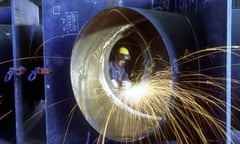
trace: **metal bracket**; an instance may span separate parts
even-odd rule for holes
[[[28,77],[28,81],[34,81],[36,79],[37,75],[45,75],[50,73],[50,70],[46,68],[37,67],[33,70],[32,70]]]
[[[10,67],[8,72],[7,73],[4,78],[4,82],[6,82],[11,81],[9,80],[13,77],[11,76],[19,76],[23,75],[26,71],[26,68],[22,66],[21,66],[17,68],[11,67]]]

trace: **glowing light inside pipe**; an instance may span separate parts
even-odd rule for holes
[[[134,105],[138,104],[141,100],[145,99],[149,96],[153,94],[150,94],[153,92],[153,88],[150,84],[150,83],[146,81],[147,82],[142,82],[138,83],[135,85],[129,88],[122,90],[120,94],[120,98],[124,100],[125,102],[131,104],[129,105]]]

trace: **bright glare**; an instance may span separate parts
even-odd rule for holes
[[[136,105],[141,101],[145,99],[147,97],[153,92],[153,88],[150,83],[151,82],[145,81],[141,81],[143,82],[137,83],[131,87],[129,88],[123,89],[120,94],[120,98],[126,103],[132,105]]]

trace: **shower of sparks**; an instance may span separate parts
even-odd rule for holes
[[[162,71],[154,74],[149,78],[148,79],[144,79],[140,81],[135,83],[132,87],[125,89],[123,89],[120,93],[120,99],[125,103],[133,107],[134,107],[135,110],[152,115],[161,116],[166,112],[167,106],[170,100],[171,93],[172,91],[172,87],[171,72],[169,71]]]
[[[148,120],[155,125],[159,124],[159,126],[152,130],[152,135],[145,139],[136,134],[137,132],[148,127],[148,123],[141,123],[139,117],[133,116],[125,121],[125,117],[120,117],[121,113],[118,106],[105,103],[101,106],[111,109],[107,115],[106,121],[102,126],[102,134],[98,143],[104,144],[104,138],[108,136],[108,128],[110,123],[117,123],[123,120],[123,124],[118,127],[122,132],[122,138],[116,139],[122,143],[126,143],[134,141],[141,144],[172,140],[176,140],[180,144],[205,143],[222,143],[226,140],[225,121],[213,113],[217,110],[219,115],[225,114],[226,110],[225,111],[226,104],[224,100],[226,88],[223,82],[227,79],[224,77],[213,77],[202,73],[206,71],[226,67],[223,65],[201,69],[198,71],[184,71],[178,74],[179,81],[173,81],[171,67],[163,59],[153,58],[160,63],[164,63],[167,68],[153,73],[145,79],[142,79],[133,83],[132,87],[120,90],[120,95],[116,95],[120,100],[131,108],[136,111],[154,117]],[[176,61],[180,65],[187,65],[192,62],[204,58],[221,53],[222,54],[226,53],[226,47],[218,47],[210,48],[187,54]],[[135,131],[136,135],[126,139],[126,133],[129,133],[128,128],[132,123],[136,124]],[[233,52],[232,54],[238,57],[240,56],[238,51],[240,47],[238,46],[232,46]],[[237,84],[236,88],[238,88],[240,81],[232,79],[232,83]],[[102,117],[97,113],[102,113],[102,109],[97,109],[96,116]],[[98,93],[97,99],[101,95],[107,95],[104,93]],[[240,111],[238,107],[233,106],[232,109]],[[13,111],[9,111],[4,117],[0,116],[0,120]],[[130,111],[126,111],[124,115],[128,116]],[[233,64],[233,66],[239,66],[240,64]],[[160,125],[162,119],[164,125]],[[0,105],[2,98],[0,95]],[[147,134],[142,137],[148,136]],[[127,139],[126,142],[123,140]]]
[[[226,81],[226,77],[215,77],[204,74],[204,72],[221,68],[227,67],[224,65],[213,67],[209,67],[195,71],[183,71],[177,75],[178,79],[177,81],[173,81],[172,72],[169,64],[162,60],[158,63],[164,63],[167,68],[153,73],[148,78],[137,81],[128,89],[124,89],[120,90],[120,94],[116,95],[121,101],[129,107],[129,111],[120,111],[119,105],[113,105],[105,100],[102,104],[97,103],[98,99],[101,102],[102,96],[107,94],[103,92],[95,93],[99,95],[89,96],[90,101],[96,101],[96,103],[102,106],[100,109],[95,110],[95,117],[104,117],[100,114],[106,113],[104,107],[110,109],[104,118],[104,123],[96,122],[97,124],[101,123],[101,133],[98,143],[104,144],[105,140],[105,137],[108,137],[108,131],[110,126],[114,125],[114,128],[122,132],[123,134],[115,136],[119,139],[113,139],[122,143],[135,142],[140,144],[162,142],[162,141],[175,140],[180,144],[217,143],[224,143],[226,140],[226,123],[221,116],[226,114],[226,108],[225,96],[226,88],[224,82]],[[175,61],[179,65],[187,65],[192,62],[195,62],[202,58],[211,57],[218,54],[226,54],[226,46],[209,48],[187,54]],[[42,56],[38,56],[39,51],[43,45],[57,38],[63,38],[66,36],[77,36],[79,33],[54,37],[43,43],[37,49],[33,56],[16,59],[20,61],[37,58],[40,59],[44,58],[59,59],[64,59],[69,60],[69,57]],[[240,57],[239,52],[240,46],[232,46],[232,55]],[[232,79],[233,88],[239,88],[240,81],[238,80]],[[81,103],[90,110],[96,107],[85,102]],[[130,115],[130,110],[138,112],[147,116]],[[0,120],[4,119],[8,115],[13,112],[12,110],[0,116]],[[143,129],[148,129],[149,135],[145,133],[139,135],[138,132]],[[239,107],[232,106],[232,110],[240,111]],[[40,112],[33,115],[24,125],[30,121],[35,116],[40,113]],[[12,62],[12,59],[0,63],[1,64]],[[231,66],[235,67],[240,66],[240,63],[236,63]],[[50,108],[65,101],[59,101],[61,102],[49,106]],[[2,97],[0,94],[0,105],[2,102]],[[134,132],[135,136],[131,136],[131,132]],[[84,100],[88,99],[84,97],[79,99]],[[154,124],[149,126],[148,121]],[[89,118],[88,113],[83,114]],[[78,104],[79,108],[84,106]],[[141,118],[145,119],[142,123]],[[94,91],[98,88],[93,89],[90,90]],[[130,126],[134,124],[135,128]],[[163,126],[159,124],[163,122]],[[130,131],[132,127],[134,131]],[[159,58],[152,58],[156,60]],[[119,125],[120,121],[122,125]],[[70,114],[74,112],[73,110]],[[159,127],[154,127],[156,125]],[[153,118],[146,117],[148,116]]]
[[[1,117],[0,115],[0,120],[2,120],[12,113],[14,111],[11,110],[9,111],[3,115]]]
[[[140,100],[147,98],[145,97],[149,94],[151,87],[150,88],[148,84],[147,83],[143,82],[142,82],[138,84],[137,84],[130,88],[128,88],[122,91],[120,97],[121,98],[127,103],[131,103],[129,104],[133,105],[137,104]]]
[[[105,137],[117,142],[124,143],[152,143],[176,140],[179,144],[220,143],[226,142],[226,123],[225,119],[226,109],[226,80],[225,71],[226,65],[224,61],[219,62],[219,57],[222,61],[222,56],[226,56],[226,46],[208,48],[193,52],[186,52],[183,56],[173,60],[168,58],[159,56],[161,48],[155,46],[151,47],[157,37],[145,39],[144,37],[135,25],[136,21],[132,21],[119,10],[113,10],[108,13],[124,18],[122,20],[131,25],[128,29],[124,29],[124,34],[120,35],[117,27],[97,32],[98,33],[83,33],[88,37],[79,37],[80,41],[75,46],[71,71],[73,87],[75,91],[75,97],[82,112],[91,126],[100,133],[98,144],[99,143],[105,144]],[[109,77],[107,78],[106,70],[109,57],[108,53],[119,39],[130,33],[135,33],[131,36],[138,36],[141,43],[141,53],[135,59],[135,63],[132,71],[130,75],[133,81],[130,88],[117,90],[111,87]],[[239,57],[239,46],[232,46],[233,51],[232,55]],[[103,33],[103,38],[93,44],[90,41]],[[82,49],[87,51],[86,47],[92,48],[89,55],[81,55]],[[232,84],[238,88],[240,83],[239,80],[232,80]],[[232,106],[232,109],[239,112],[239,107]],[[84,69],[78,65],[80,63],[84,64]],[[83,74],[78,73],[80,70],[84,70]],[[239,64],[235,63],[231,66],[239,66]],[[114,38],[111,39],[111,35],[115,33]],[[138,21],[146,20],[140,18]],[[107,43],[108,40],[115,40]],[[145,70],[147,74],[141,70]]]
[[[227,79],[223,77],[216,77],[201,73],[198,71],[184,71],[178,74],[179,81],[173,82],[172,73],[169,67],[167,70],[155,72],[149,78],[140,80],[132,85],[134,86],[127,89],[120,90],[120,94],[116,96],[124,103],[135,110],[151,116],[164,118],[164,125],[157,128],[154,132],[155,141],[166,141],[170,139],[176,140],[179,144],[206,143],[213,143],[211,142],[223,143],[226,139],[226,133],[225,129],[226,125],[224,118],[221,118],[226,112],[225,92],[226,88],[223,82]],[[190,62],[197,60],[195,56],[201,57],[202,58],[210,56],[210,53],[215,54],[225,54],[225,47],[217,47],[215,48],[211,48],[194,53],[190,53],[186,56],[178,60],[178,64],[187,64]],[[114,111],[118,110],[117,106],[113,106],[107,117],[114,115]],[[126,121],[126,123],[138,123],[138,118],[131,118],[132,122]],[[148,126],[139,124],[135,129],[142,129]],[[104,131],[107,131],[107,127],[110,122],[108,119],[106,122]],[[121,121],[122,117],[116,117],[116,122]],[[161,120],[155,119],[155,123],[160,123]],[[239,80],[233,80],[234,83],[239,84]],[[239,108],[233,106],[232,108],[239,111]],[[122,129],[126,128],[127,124],[122,125]],[[204,72],[210,69],[201,69]],[[151,143],[150,137],[147,143]],[[224,66],[219,66],[214,69],[221,67],[224,68]],[[132,138],[137,140],[137,136]],[[139,143],[144,142],[141,139]],[[125,135],[123,129],[123,137]]]

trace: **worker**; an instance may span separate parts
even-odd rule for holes
[[[130,83],[129,77],[125,69],[125,63],[130,60],[130,55],[128,49],[125,47],[121,47],[114,53],[113,58],[114,59],[109,62],[109,72],[112,83],[115,88],[127,88],[131,86],[131,81]]]

